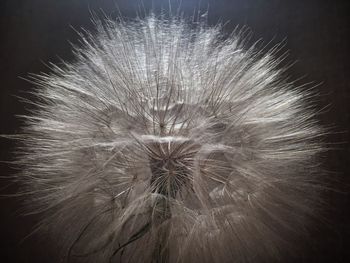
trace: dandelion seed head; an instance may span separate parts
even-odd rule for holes
[[[56,239],[63,261],[88,262],[270,262],[278,260],[304,237],[318,207],[319,167],[318,156],[324,149],[320,141],[323,131],[315,120],[315,111],[308,107],[313,92],[296,87],[283,77],[284,68],[278,68],[282,59],[276,56],[278,45],[267,52],[246,46],[243,33],[237,30],[227,37],[223,36],[220,26],[191,25],[179,18],[163,19],[152,16],[132,22],[96,21],[97,34],[82,34],[83,47],[75,47],[76,60],[61,67],[53,66],[53,74],[36,76],[38,104],[36,110],[28,117],[22,140],[26,146],[21,161],[26,167],[21,179],[28,189],[32,211],[43,215],[42,223]]]

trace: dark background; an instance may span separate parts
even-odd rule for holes
[[[326,138],[333,148],[326,156],[325,166],[333,179],[338,182],[333,185],[339,191],[330,191],[327,195],[328,225],[312,237],[317,248],[295,262],[350,262],[350,225],[349,170],[350,165],[349,128],[350,77],[349,66],[349,29],[350,1],[331,1],[292,0],[288,1],[270,0],[243,0],[189,1],[183,0],[181,10],[189,14],[200,5],[202,10],[209,8],[208,23],[213,25],[219,21],[231,21],[224,27],[228,32],[238,25],[246,25],[253,31],[252,42],[261,38],[273,45],[286,38],[285,51],[289,50],[289,60],[298,62],[287,72],[295,78],[303,76],[302,82],[314,81],[321,96],[318,103],[320,108],[328,106],[319,118],[323,125],[332,127],[333,133]],[[33,89],[33,85],[19,77],[27,77],[28,73],[51,72],[44,64],[50,62],[59,63],[59,58],[71,61],[73,57],[69,41],[77,44],[79,37],[72,27],[78,30],[82,27],[93,30],[90,12],[102,9],[107,15],[117,16],[116,4],[124,17],[135,17],[135,11],[139,9],[139,1],[97,0],[1,0],[0,47],[0,134],[13,134],[18,132],[22,122],[14,115],[26,113],[25,105],[15,97]],[[0,239],[1,243],[0,262],[51,262],[49,248],[33,237],[20,242],[30,231],[38,218],[20,216],[21,199],[16,198],[0,198]],[[15,143],[0,137],[0,161],[12,160]],[[0,181],[2,195],[16,192],[17,186],[10,183],[6,177]],[[0,163],[0,172],[1,176],[11,176],[16,170],[6,163]],[[157,10],[162,6],[167,7],[169,0],[158,1],[154,0],[153,7]],[[152,1],[143,0],[145,8],[149,9]]]

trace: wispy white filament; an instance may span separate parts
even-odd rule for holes
[[[61,67],[53,66],[53,74],[37,76],[37,108],[28,119],[22,139],[25,145],[21,161],[26,167],[21,179],[27,186],[32,211],[43,214],[42,229],[48,229],[56,238],[57,248],[62,252],[62,260],[72,262],[275,262],[295,248],[307,232],[318,206],[319,174],[318,154],[323,150],[320,140],[322,130],[315,120],[315,114],[308,105],[312,93],[295,87],[283,78],[278,67],[283,58],[274,58],[276,50],[260,52],[253,47],[247,48],[239,31],[224,38],[219,26],[189,25],[179,18],[161,19],[151,16],[134,22],[96,21],[96,35],[82,35],[84,48],[76,48],[76,60]]]

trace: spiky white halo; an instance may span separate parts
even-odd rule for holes
[[[21,161],[26,167],[21,178],[30,193],[32,211],[44,214],[43,224],[57,237],[58,246],[67,260],[85,262],[272,262],[288,251],[307,230],[308,222],[316,214],[319,170],[317,156],[324,149],[319,141],[322,130],[316,123],[314,111],[307,106],[311,93],[298,89],[281,76],[283,69],[278,69],[279,59],[274,58],[274,50],[259,53],[254,47],[246,48],[240,34],[236,32],[227,38],[222,37],[221,28],[187,24],[180,18],[160,19],[151,16],[132,22],[117,22],[109,20],[96,23],[97,35],[83,36],[84,48],[76,48],[76,61],[60,67],[53,66],[53,74],[38,76],[37,109],[28,118],[23,137],[25,148]]]

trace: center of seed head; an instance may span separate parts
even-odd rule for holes
[[[152,192],[160,194],[168,197],[175,198],[177,193],[180,191],[183,186],[187,186],[191,187],[191,171],[194,155],[196,154],[198,147],[196,147],[192,140],[179,137],[153,137],[147,144],[148,153],[151,172],[151,184]]]

